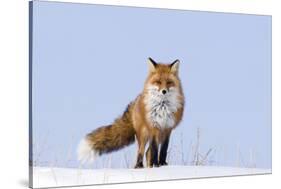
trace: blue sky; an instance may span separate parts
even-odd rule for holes
[[[74,167],[78,165],[75,152],[79,140],[90,131],[100,126],[110,124],[117,116],[121,115],[127,104],[135,98],[142,90],[148,69],[146,61],[149,56],[157,61],[170,62],[176,59],[180,59],[180,74],[186,99],[186,105],[183,121],[173,134],[171,147],[173,154],[177,153],[175,149],[180,148],[186,158],[192,154],[189,149],[196,142],[196,130],[200,127],[200,152],[205,153],[209,148],[213,150],[210,157],[217,165],[232,166],[248,166],[254,163],[257,167],[271,168],[271,16],[265,16],[188,11],[123,7],[46,2],[35,1],[33,11],[33,106],[33,133],[34,159],[38,164],[47,165],[54,164],[58,166],[67,166]],[[111,155],[112,162],[118,162],[127,152],[132,165],[135,160],[135,145]],[[101,167],[106,156],[97,161],[97,167]],[[170,161],[175,164],[182,164],[176,157]],[[118,167],[117,163],[113,163],[112,167]],[[181,137],[184,141],[181,147]]]

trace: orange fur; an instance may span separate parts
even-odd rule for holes
[[[146,153],[147,165],[149,167],[161,165],[166,165],[166,156],[169,138],[172,130],[178,125],[182,118],[184,107],[184,97],[178,73],[178,60],[171,64],[159,64],[149,58],[149,73],[144,85],[144,88],[142,92],[128,107],[122,116],[114,121],[112,125],[99,128],[91,133],[88,134],[86,138],[92,150],[99,155],[120,149],[132,143],[136,137],[138,144],[138,151],[136,168],[143,167],[143,158],[146,145],[150,144]],[[175,112],[172,112],[174,121],[172,126],[166,128],[164,127],[160,128],[154,125],[148,116],[149,112],[146,99],[149,94],[148,90],[149,86],[157,87],[159,92],[163,90],[169,91],[170,88],[174,88],[178,91],[177,100],[180,104]],[[161,144],[160,152],[158,154],[158,148]]]

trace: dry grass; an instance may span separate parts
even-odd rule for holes
[[[190,140],[188,145],[185,144],[186,141],[183,133],[180,134],[179,137],[171,137],[171,138],[167,154],[167,160],[169,164],[174,165],[193,165],[197,166],[212,165],[221,165],[221,162],[219,160],[219,154],[223,154],[223,162],[226,162],[227,158],[226,154],[225,149],[219,149],[215,147],[211,146],[207,148],[207,150],[203,151],[202,146],[206,148],[206,144],[203,144],[202,141],[203,136],[200,127],[197,128],[196,136],[194,141]],[[76,161],[76,157],[73,157],[73,152],[76,151],[76,146],[74,141],[74,134],[71,135],[71,139],[68,145],[63,147],[58,151],[54,151],[53,155],[54,159],[50,162],[44,162],[40,161],[43,151],[49,149],[48,140],[49,133],[44,137],[40,140],[35,140],[42,142],[33,144],[34,151],[33,158],[33,162],[34,166],[46,165],[47,164],[51,167],[63,166],[68,167],[72,166]],[[126,148],[120,152],[117,156],[114,153],[98,158],[96,164],[83,166],[85,168],[91,168],[95,169],[100,168],[133,168],[135,161],[135,149],[130,148]],[[250,148],[249,155],[249,160],[246,162],[240,150],[239,144],[237,147],[236,160],[234,164],[238,167],[247,167],[256,168],[256,154],[254,150]],[[144,161],[145,163],[145,156]]]

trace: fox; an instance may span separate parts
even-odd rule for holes
[[[181,121],[183,116],[185,100],[181,83],[179,76],[179,65],[180,61],[178,59],[170,63],[163,63],[157,62],[150,57],[147,59],[148,67],[148,75],[144,83],[143,91],[135,98],[135,100],[129,103],[126,109],[121,116],[114,120],[112,124],[100,127],[86,135],[80,142],[77,149],[78,159],[80,163],[92,162],[99,156],[119,150],[133,143],[137,140],[138,147],[136,161],[134,168],[144,168],[144,155],[146,159],[146,167],[150,168],[168,165],[166,160],[168,147],[171,133],[179,124]]]

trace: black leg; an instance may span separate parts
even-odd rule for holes
[[[167,155],[167,153],[169,142],[170,134],[169,134],[161,145],[159,160],[159,164],[160,166],[165,165],[167,165],[166,159]]]
[[[158,158],[158,144],[157,144],[155,139],[153,139],[151,145],[151,157],[152,165],[156,167],[160,166],[159,165]]]

